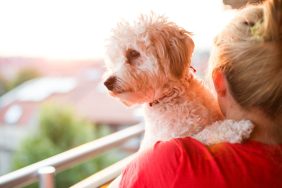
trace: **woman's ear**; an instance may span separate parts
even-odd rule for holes
[[[214,86],[218,96],[224,97],[226,95],[227,85],[226,87],[225,77],[222,71],[220,70],[215,70],[212,74],[212,75]]]

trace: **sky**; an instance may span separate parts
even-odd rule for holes
[[[224,24],[232,17],[231,13],[223,10],[222,0],[100,0],[102,1],[94,0],[0,0],[0,56],[21,56],[38,57],[60,59],[92,59],[103,57],[105,40],[109,37],[112,28],[121,20],[131,20],[138,17],[139,14],[146,14],[152,11],[158,14],[164,15],[180,26],[194,33],[193,37],[196,44],[196,48],[206,48],[210,47],[213,37]]]

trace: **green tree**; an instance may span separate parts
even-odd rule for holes
[[[0,96],[7,92],[8,88],[8,82],[1,74],[0,76]]]
[[[13,89],[23,83],[29,80],[36,78],[40,76],[39,72],[31,68],[25,68],[20,70],[19,70],[14,78],[10,79],[5,78],[3,75],[0,75],[0,96]]]
[[[13,165],[14,169],[18,169],[49,157],[97,138],[109,133],[109,130],[95,126],[83,119],[76,116],[74,112],[68,108],[49,104],[42,108],[40,118],[40,124],[38,130],[35,134],[29,136],[23,141],[19,149],[15,154],[13,160]],[[106,154],[94,159],[74,167],[72,169],[64,171],[56,175],[56,187],[64,188],[74,184],[83,179],[118,160],[115,156],[110,153]],[[37,187],[37,185],[31,185],[30,187]],[[104,134],[100,135],[102,131]]]
[[[24,68],[18,71],[15,77],[16,78],[14,78],[8,82],[7,89],[8,91],[27,81],[38,77],[41,75],[37,71],[31,68]]]

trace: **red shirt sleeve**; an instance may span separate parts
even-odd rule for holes
[[[125,188],[132,188],[136,187],[140,188],[144,187],[171,187],[170,182],[172,185],[174,180],[179,170],[179,164],[181,164],[181,152],[178,147],[175,141],[171,141],[169,142],[157,142],[154,146],[154,148],[143,152],[138,155],[138,158],[131,162],[123,172],[122,181],[121,179],[120,187]]]

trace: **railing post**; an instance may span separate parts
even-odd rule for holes
[[[54,181],[55,168],[51,166],[45,166],[47,167],[43,167],[38,170],[39,180],[39,187],[42,188],[55,188]]]

